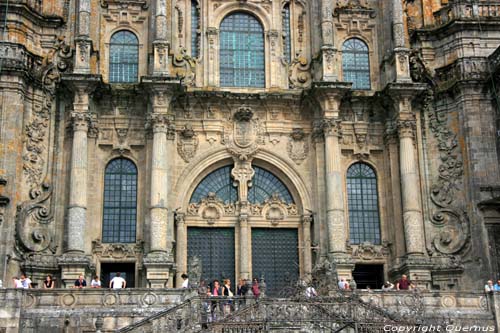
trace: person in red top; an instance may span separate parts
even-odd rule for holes
[[[396,290],[410,290],[412,285],[412,283],[408,280],[407,275],[402,275],[401,279],[397,282],[396,286]]]

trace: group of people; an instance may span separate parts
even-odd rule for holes
[[[204,296],[227,296],[231,297],[235,295],[238,296],[245,296],[248,291],[247,279],[239,279],[235,290],[231,287],[231,283],[230,279],[223,279],[222,286],[219,280],[215,279],[208,287],[205,280],[201,281],[198,291],[199,295]],[[260,294],[260,289],[258,279],[254,278],[252,282],[251,288],[254,298],[257,299]],[[184,280],[182,287],[187,289],[188,285],[186,282],[187,280],[187,275],[183,274],[182,276]]]
[[[32,280],[24,274],[21,274],[20,278],[16,277],[13,277],[13,288],[19,288],[28,289],[33,288]],[[119,289],[126,288],[126,280],[121,277],[121,273],[117,272],[115,277],[110,281],[109,286],[110,289]],[[50,273],[48,274],[45,279],[43,283],[43,289],[53,289],[55,286],[55,281]],[[74,283],[73,288],[81,289],[87,287],[87,283],[83,275],[80,275],[78,279]],[[90,288],[101,288],[102,286],[99,278],[96,274],[90,283]]]
[[[408,279],[407,275],[402,275],[400,280],[396,281],[396,285],[388,281],[387,281],[382,285],[380,289],[383,291],[400,290],[412,290],[416,288],[416,286]],[[338,283],[338,288],[341,290],[349,290],[353,289],[349,283],[345,278],[341,278]],[[369,287],[368,285],[366,289],[371,290],[370,285]]]
[[[493,280],[488,280],[484,287],[484,291],[487,292],[496,292],[500,291],[500,280],[499,278],[495,284],[493,284]]]
[[[126,288],[126,281],[125,279],[121,277],[121,273],[117,272],[115,276],[116,277],[113,277],[109,283],[109,288],[112,289],[116,289],[114,290]],[[73,288],[79,288],[79,289],[87,287],[87,283],[83,275],[80,275],[78,279],[74,282],[74,284]],[[91,282],[90,287],[91,288],[100,288],[102,287],[101,282],[99,278],[99,276],[95,275]]]

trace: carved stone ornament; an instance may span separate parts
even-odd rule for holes
[[[187,123],[180,132],[180,136],[178,137],[177,146],[177,150],[180,157],[187,163],[196,155],[197,147],[198,149],[199,140],[190,123]]]
[[[23,170],[26,177],[26,182],[29,186],[29,199],[17,205],[16,222],[16,250],[21,256],[30,252],[41,252],[51,254],[55,253],[57,246],[54,241],[53,216],[51,204],[52,188],[48,176],[49,142],[48,132],[50,120],[55,106],[54,102],[57,86],[61,79],[61,73],[72,70],[72,52],[69,46],[65,43],[63,38],[57,38],[53,50],[49,52],[43,60],[39,72],[35,73],[42,85],[43,100],[41,105],[35,103],[33,110],[24,130],[25,134],[23,154]]]
[[[114,121],[115,130],[117,135],[118,140],[120,144],[124,144],[127,138],[129,129],[130,127],[130,119],[128,118],[115,118]]]
[[[187,215],[195,216],[199,216],[205,220],[206,220],[208,224],[213,224],[219,219],[224,216],[230,215],[234,215],[236,211],[235,203],[225,203],[220,199],[213,192],[209,192],[207,197],[203,198],[199,203],[190,203],[187,211]]]
[[[175,54],[173,58],[173,74],[179,78],[180,78],[181,82],[188,86],[195,86],[196,70],[196,59],[192,58],[187,52],[185,48],[181,48],[179,53]]]
[[[389,253],[388,247],[386,243],[382,245],[375,245],[369,242],[364,242],[358,245],[351,245],[353,250],[352,254],[353,258],[357,258],[365,260],[369,260],[384,259]]]
[[[309,144],[306,136],[302,128],[295,128],[290,135],[287,145],[287,151],[289,156],[296,164],[300,165],[307,157],[309,150]]]
[[[292,89],[296,88],[305,89],[310,87],[312,82],[311,65],[308,61],[306,57],[305,57],[298,54],[292,61],[289,68],[289,74],[288,72],[290,88]]]
[[[255,119],[253,111],[250,107],[242,106],[237,109],[233,116],[233,122],[228,122],[225,128],[224,142],[229,152],[241,160],[246,160],[257,152],[259,145],[264,145],[264,131],[258,119]]]
[[[281,199],[278,193],[274,193],[271,197],[267,199],[261,204],[249,204],[249,214],[253,216],[260,216],[265,218],[273,224],[276,225],[281,221],[290,216],[298,216],[298,210],[297,206],[293,203],[288,204]]]
[[[150,113],[146,121],[146,129],[150,129],[154,133],[167,133],[167,138],[171,140],[175,138],[175,127],[173,123],[174,118],[173,115],[161,113]]]
[[[95,239],[97,240],[92,241],[92,253],[100,258],[125,259],[130,258],[136,258],[144,253],[143,247],[144,243],[142,240],[138,240],[135,244],[113,243],[107,243],[103,244],[100,239]]]

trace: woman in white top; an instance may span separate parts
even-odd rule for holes
[[[181,276],[182,280],[183,278],[182,288],[189,288],[189,284],[188,275],[184,273]]]

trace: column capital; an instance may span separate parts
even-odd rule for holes
[[[171,114],[159,113],[150,113],[147,118],[146,123],[146,128],[151,129],[153,133],[166,133],[169,135],[175,134],[175,130],[173,122],[175,117]]]
[[[415,135],[416,127],[416,120],[414,119],[398,119],[397,122],[397,126],[398,134],[400,138],[408,138],[408,137],[413,139]]]
[[[177,212],[175,214],[175,221],[177,226],[181,226],[181,225],[185,224],[185,213]]]
[[[89,128],[95,129],[98,127],[96,126],[97,120],[97,116],[95,113],[87,112],[72,112],[71,115],[71,119],[73,130],[74,132],[79,131],[89,132]]]
[[[302,220],[302,224],[306,226],[311,224],[313,220],[313,216],[308,214],[304,214],[306,215],[302,215],[301,220]]]
[[[323,132],[325,136],[326,137],[330,136],[341,137],[342,134],[341,129],[341,120],[336,118],[326,118],[322,120],[322,126]]]

